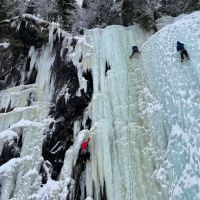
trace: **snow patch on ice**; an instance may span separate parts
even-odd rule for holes
[[[5,130],[7,131],[0,132],[0,139],[12,139],[16,137],[17,137],[17,133],[11,130]]]
[[[5,43],[0,43],[0,48],[1,46],[5,49],[7,49],[10,45],[10,43],[4,42]]]

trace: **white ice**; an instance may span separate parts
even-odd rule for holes
[[[1,46],[5,49],[6,49],[11,45],[9,43],[5,42],[1,43],[0,44],[0,48]]]
[[[88,69],[92,69],[94,90],[90,113],[94,126],[92,130],[93,138],[90,145],[93,160],[86,170],[86,180],[87,195],[91,196],[95,190],[95,199],[100,199],[100,193],[105,181],[108,200],[124,200],[170,199],[199,199],[200,177],[199,170],[200,166],[199,119],[200,108],[199,104],[200,96],[199,90],[200,64],[200,58],[198,52],[200,48],[200,13],[196,12],[190,15],[181,17],[151,36],[143,31],[137,26],[126,28],[118,26],[112,26],[102,30],[96,29],[87,31],[84,42],[79,42],[73,54],[73,60],[79,71],[79,82],[82,73]],[[184,43],[192,60],[180,63],[180,55],[176,50],[176,44],[178,40]],[[142,53],[136,55],[129,61],[132,45],[137,45]],[[106,60],[111,68],[105,76],[105,68]],[[83,55],[82,63],[77,62],[81,55]]]
[[[41,186],[41,175],[39,174],[41,166],[43,162],[42,153],[42,145],[44,137],[44,131],[52,121],[52,119],[48,118],[51,98],[54,90],[54,80],[51,76],[51,70],[55,57],[53,50],[53,45],[54,37],[53,33],[54,29],[58,29],[56,24],[50,24],[49,40],[47,44],[43,45],[41,49],[30,48],[29,55],[31,59],[31,63],[29,77],[34,66],[38,72],[35,84],[29,85],[22,85],[4,90],[0,92],[0,110],[4,110],[4,112],[0,114],[0,151],[1,153],[5,143],[17,137],[17,141],[22,135],[22,146],[20,156],[20,158],[13,158],[0,167],[0,185],[1,183],[0,196],[0,200],[6,200],[10,199],[15,200],[26,200],[31,199],[32,195],[37,193]],[[43,23],[39,19],[38,23]],[[22,16],[26,18],[31,16]],[[31,100],[31,104],[27,103]],[[19,29],[20,23],[17,26]]]

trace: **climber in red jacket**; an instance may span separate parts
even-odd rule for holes
[[[81,146],[81,156],[84,163],[88,160],[90,160],[90,152],[88,150],[88,144],[90,140],[90,139],[89,137],[86,141],[85,139]]]

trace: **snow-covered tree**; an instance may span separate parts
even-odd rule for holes
[[[107,22],[109,16],[110,10],[113,4],[113,0],[83,0],[82,8],[80,11],[82,18],[80,22],[81,22],[81,26],[85,27],[90,28],[97,26],[101,26]]]
[[[25,13],[27,8],[28,4],[29,1],[25,0],[6,0],[3,6],[3,7],[6,11],[7,16],[10,17],[18,15]]]
[[[39,15],[43,18],[47,20],[52,20],[57,13],[57,4],[56,0],[6,0],[3,6],[3,9],[6,10],[7,16],[10,17],[20,15],[26,13]]]
[[[1,0],[0,3],[0,21],[4,20],[6,17],[6,10],[4,8],[5,0]]]
[[[33,14],[31,15],[36,14],[36,4],[34,0],[29,0],[27,4],[26,12],[29,14]]]
[[[185,13],[192,12],[192,11],[200,9],[200,1],[198,0],[178,0],[180,1],[174,0],[162,0],[162,12],[166,13],[172,16],[176,16],[182,13]]]
[[[35,3],[35,8],[36,14],[42,17],[43,19],[51,21],[54,20],[56,20],[57,16],[57,4],[56,0],[36,0]]]
[[[68,31],[72,29],[72,27],[76,20],[77,14],[77,8],[78,8],[77,4],[75,0],[57,0],[58,10],[58,15],[60,18],[61,24],[62,24],[64,29],[68,30]]]

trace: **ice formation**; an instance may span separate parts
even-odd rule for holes
[[[89,46],[81,47],[84,59],[80,66],[80,70],[92,69],[94,81],[94,90],[90,114],[95,125],[91,133],[94,134],[91,144],[92,161],[86,170],[86,185],[87,193],[90,197],[95,190],[94,199],[100,199],[105,187],[108,200],[128,199],[200,199],[199,187],[200,186],[199,165],[199,105],[199,62],[198,49],[200,16],[198,12],[184,17],[165,27],[151,37],[140,30],[137,26],[127,29],[120,27],[108,27],[103,30],[96,29],[88,32],[87,39]],[[177,40],[184,42],[191,57],[191,61],[180,62],[180,56],[176,49]],[[132,61],[128,59],[131,49],[131,45],[138,45],[142,51],[141,55],[135,55]],[[111,69],[106,72],[106,65]],[[76,56],[80,51],[78,46]]]
[[[2,47],[6,49],[10,46],[10,44],[6,42],[2,43],[0,43],[0,47]]]
[[[48,118],[50,102],[53,86],[53,78],[51,80],[50,69],[55,57],[54,57],[52,52],[53,48],[53,38],[52,34],[55,28],[53,23],[51,29],[50,27],[49,41],[47,45],[42,47],[42,51],[35,50],[33,46],[29,51],[29,55],[31,60],[31,65],[30,70],[32,70],[34,65],[37,68],[38,72],[36,83],[31,85],[22,85],[4,90],[0,92],[0,147],[1,152],[6,143],[10,146],[14,146],[13,149],[14,153],[17,153],[20,147],[20,157],[11,159],[0,167],[1,179],[1,187],[0,200],[14,199],[27,200],[29,196],[35,193],[39,190],[41,183],[41,177],[39,174],[40,168],[43,161],[42,154],[42,147],[44,130],[45,130],[52,119]]]
[[[29,200],[66,200],[77,183],[73,180],[73,168],[76,164],[81,143],[86,136],[81,129],[85,129],[88,117],[92,120],[92,127],[89,133],[92,137],[89,147],[91,152],[91,162],[87,162],[86,169],[82,173],[80,179],[80,188],[81,192],[80,199],[91,199],[100,200],[106,196],[108,200],[158,200],[163,199],[184,200],[200,200],[200,176],[199,171],[200,161],[199,114],[200,110],[199,103],[200,98],[199,87],[199,68],[200,58],[198,54],[200,30],[200,13],[196,12],[177,20],[166,26],[156,33],[147,33],[136,25],[131,27],[111,26],[104,29],[95,29],[86,31],[85,35],[77,38],[77,42],[74,48],[70,45],[73,39],[70,35],[61,31],[56,24],[52,24],[49,30],[49,42],[39,50],[31,47],[28,55],[31,59],[30,70],[36,67],[38,71],[35,85],[23,85],[5,90],[0,92],[0,151],[2,152],[5,144],[13,145],[22,138],[22,146],[14,146],[16,153],[20,147],[20,157],[9,160],[0,167],[1,200]],[[55,30],[58,34],[62,33],[63,39],[61,57],[67,47],[68,53],[65,62],[71,60],[77,69],[77,75],[80,86],[76,93],[77,97],[88,90],[88,82],[83,74],[91,70],[93,81],[93,96],[89,106],[85,109],[82,120],[76,119],[73,125],[73,145],[66,150],[63,166],[57,180],[52,180],[50,175],[52,170],[48,161],[43,161],[42,152],[43,132],[53,119],[48,118],[50,104],[54,90],[54,79],[51,73],[51,67],[56,58],[53,50]],[[184,43],[190,56],[190,61],[180,62],[180,55],[176,51],[176,44],[178,40]],[[40,169],[42,162],[47,175],[47,182],[40,188],[41,178]],[[60,92],[64,97],[66,105],[70,98],[69,87],[67,83]],[[130,59],[131,47],[136,45],[141,49],[142,54],[136,54]]]

